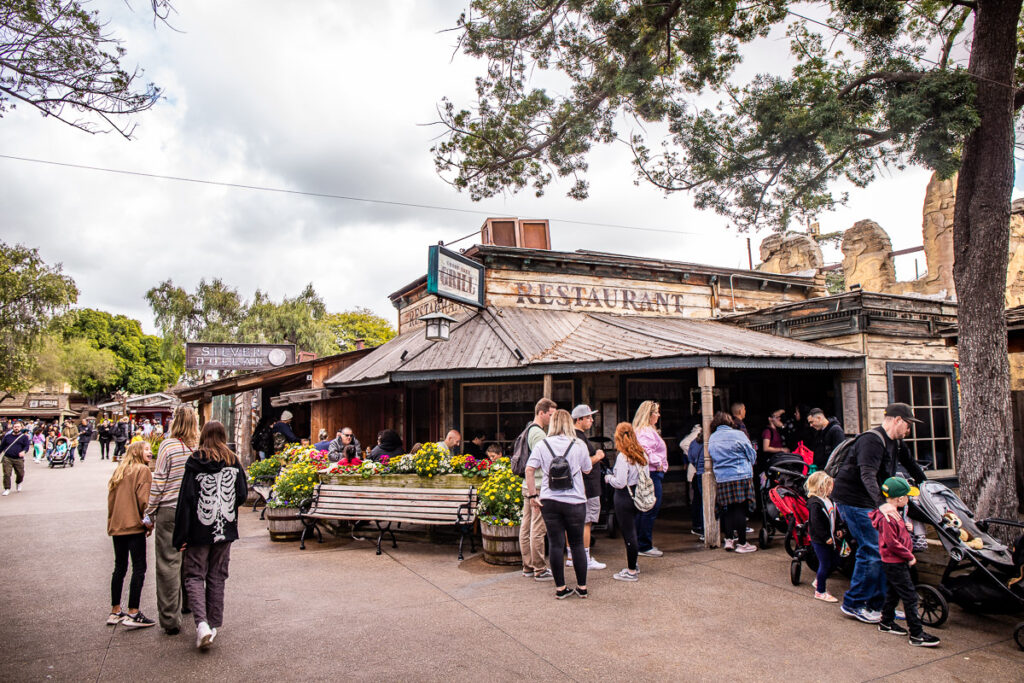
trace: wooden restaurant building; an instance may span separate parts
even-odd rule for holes
[[[532,246],[523,246],[527,221],[488,219],[480,241],[492,241],[499,220],[516,225],[516,241],[504,245],[482,244],[450,257],[474,264],[481,276],[471,284],[473,304],[438,295],[436,258],[431,258],[431,277],[419,277],[389,296],[398,313],[399,335],[323,381],[324,425],[330,432],[345,424],[367,445],[381,428],[396,429],[408,445],[442,438],[449,428],[459,429],[467,439],[478,433],[507,448],[532,417],[533,403],[545,395],[567,408],[583,401],[597,410],[594,432],[610,437],[617,422],[631,419],[642,400],[661,402],[661,429],[670,449],[670,482],[683,480],[678,442],[700,419],[702,382],[712,390],[715,410],[743,401],[747,408],[746,425],[758,437],[773,410],[804,404],[836,416],[851,435],[879,422],[886,403],[897,399],[911,404],[926,423],[917,429],[911,442],[919,460],[929,463],[936,476],[955,474],[959,422],[955,345],[949,345],[939,329],[955,321],[956,304],[915,297],[853,292],[826,297],[823,274],[783,275],[589,251],[560,252],[548,249],[547,224]],[[428,341],[421,317],[440,312],[452,318],[448,341]],[[362,405],[387,406],[372,416],[356,408]],[[470,277],[464,273],[448,275],[449,280]]]

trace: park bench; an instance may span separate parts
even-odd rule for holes
[[[276,480],[276,476],[260,476],[252,480],[250,487],[257,495],[253,503],[253,513],[259,504],[263,503],[263,510],[260,517],[261,520],[265,518],[266,506],[267,502],[272,498],[274,485]]]
[[[425,525],[452,525],[460,532],[458,560],[463,560],[463,544],[466,534],[470,534],[472,552],[475,552],[475,539],[472,533],[478,498],[475,488],[410,488],[357,486],[320,484],[315,487],[313,497],[302,502],[299,509],[299,516],[304,525],[300,540],[300,549],[305,549],[304,540],[308,531],[313,530],[322,544],[323,538],[316,524],[320,521],[359,521],[374,522],[379,533],[376,545],[376,554],[381,554],[381,543],[385,534],[390,535],[394,549],[398,545],[390,525],[405,523]]]

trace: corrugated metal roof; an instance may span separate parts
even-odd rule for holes
[[[615,369],[665,369],[704,366],[727,367],[777,367],[824,368],[859,367],[864,363],[862,355],[831,347],[770,335],[719,322],[671,317],[641,317],[594,313],[493,307],[467,315],[453,325],[449,342],[427,342],[422,329],[413,330],[394,339],[324,382],[326,386],[333,387],[450,377],[526,374],[549,372],[591,372]]]

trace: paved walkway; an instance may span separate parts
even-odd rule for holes
[[[552,586],[522,579],[517,571],[486,566],[478,554],[458,564],[454,547],[400,539],[399,548],[376,557],[370,542],[331,538],[300,553],[295,543],[271,543],[258,515],[243,509],[240,540],[233,548],[224,627],[210,652],[196,652],[191,622],[174,638],[157,628],[132,631],[105,626],[113,549],[105,533],[105,485],[114,464],[99,460],[95,443],[85,463],[61,471],[28,462],[25,490],[0,499],[0,540],[5,578],[0,611],[0,678],[7,680],[425,680],[577,680],[786,679],[848,681],[1024,680],[1024,656],[1011,640],[1013,617],[971,617],[955,607],[937,649],[910,648],[905,641],[841,617],[837,608],[811,599],[810,577],[798,588],[788,582],[788,559],[780,547],[744,556],[700,549],[695,538],[670,521],[658,526],[655,542],[667,552],[663,559],[641,559],[642,580],[636,584],[615,583],[610,577],[624,562],[620,540],[599,539],[594,554],[610,566],[590,578],[591,599],[554,601]],[[149,569],[141,610],[156,617],[151,544]],[[836,579],[831,590],[841,595],[844,584]]]

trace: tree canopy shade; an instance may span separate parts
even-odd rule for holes
[[[20,103],[35,107],[43,114],[90,133],[112,130],[130,138],[134,129],[129,116],[152,108],[159,97],[161,90],[151,83],[141,85],[141,70],[128,71],[120,64],[126,53],[119,40],[107,33],[98,12],[85,10],[87,3],[76,0],[0,0],[0,116]],[[152,0],[155,17],[166,18],[170,6],[165,0]]]
[[[954,279],[959,300],[963,430],[960,446],[960,481],[967,498],[984,514],[1015,515],[1016,493],[1003,482],[1013,481],[1008,365],[1002,305],[1006,274],[1015,125],[1024,102],[1020,0],[831,0],[814,4],[774,0],[739,2],[703,0],[474,0],[458,22],[462,50],[487,62],[486,74],[477,80],[477,105],[470,111],[444,99],[440,112],[448,133],[432,150],[439,174],[476,199],[530,187],[539,195],[557,177],[571,179],[570,197],[587,197],[587,156],[593,146],[624,139],[631,147],[638,178],[670,192],[689,191],[696,206],[726,214],[739,229],[767,224],[779,229],[833,207],[846,198],[832,189],[836,180],[866,187],[883,168],[924,165],[947,177],[959,170],[954,227]],[[790,73],[760,75],[743,84],[732,78],[748,44],[784,24],[790,43]],[[627,121],[667,124],[668,137],[656,145],[641,131],[622,136],[617,130]],[[556,72],[560,95],[530,84],[544,70]],[[708,95],[720,98],[713,108],[696,104]]]
[[[385,320],[364,309],[328,315],[324,302],[310,283],[296,297],[286,297],[277,303],[261,290],[256,291],[251,301],[244,301],[238,291],[217,278],[209,282],[201,280],[195,291],[190,293],[168,280],[149,290],[146,296],[164,337],[164,354],[178,362],[184,362],[184,345],[185,341],[272,343],[293,343],[300,349],[323,356],[354,349],[354,339],[363,338],[370,344],[382,343],[394,336],[394,331]]]
[[[39,257],[38,250],[16,245],[12,246],[0,241],[0,391],[19,391],[31,385],[36,364],[36,355],[41,348],[46,332],[50,329],[55,317],[62,314],[77,301],[78,290],[72,278],[63,274],[61,265],[49,266]]]

